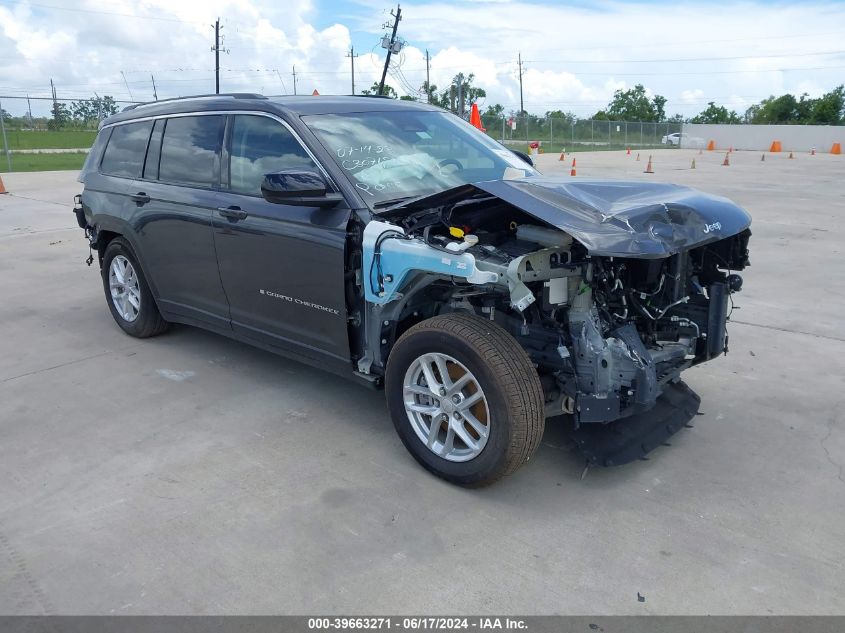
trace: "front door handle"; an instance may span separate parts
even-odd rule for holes
[[[138,192],[138,193],[130,195],[130,199],[137,203],[138,205],[142,205],[147,203],[151,200],[150,196],[143,192]]]
[[[234,222],[244,219],[248,216],[248,213],[242,210],[237,206],[231,206],[227,207],[218,207],[217,211],[223,216]]]

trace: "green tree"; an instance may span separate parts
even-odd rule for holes
[[[545,112],[545,119],[554,119],[556,124],[558,123],[572,125],[577,121],[577,116],[571,112],[564,112],[561,110],[554,110]]]
[[[823,124],[832,125],[845,124],[845,86],[841,85],[830,92],[825,94],[814,102],[810,116],[810,122],[816,124]]]
[[[71,113],[66,103],[56,101],[51,107],[51,113],[52,117],[48,124],[48,129],[59,129],[65,126],[71,120]]]
[[[427,102],[437,105],[438,100],[437,95],[437,86],[426,81],[421,87],[421,91],[425,95]]]
[[[459,73],[453,79],[449,87],[439,93],[436,104],[457,114],[465,114],[471,107],[473,103],[477,103],[481,98],[486,98],[486,91],[473,85],[475,78],[474,73],[465,74]],[[458,96],[460,92],[460,102]],[[458,89],[460,83],[460,91]],[[436,103],[433,99],[432,103]]]
[[[794,123],[799,121],[799,115],[798,100],[791,94],[785,94],[779,97],[772,96],[760,102],[759,106],[752,106],[746,113],[746,117],[751,123],[760,124],[779,124]]]
[[[654,111],[655,119],[658,123],[665,120],[665,105],[667,101],[667,98],[661,95],[655,95],[652,99],[651,103]]]
[[[703,111],[690,119],[690,123],[711,124],[726,124],[740,123],[741,119],[735,111],[729,111],[723,106],[717,106],[711,101]]]
[[[483,113],[483,116],[488,117],[495,118],[499,118],[503,115],[504,111],[504,107],[500,104],[495,104],[491,105],[488,105],[486,109]]]
[[[372,86],[362,91],[361,94],[364,95],[374,96],[379,94],[379,82],[375,80]],[[383,93],[383,95],[394,99],[399,98],[396,92],[389,84],[385,83]]]
[[[628,90],[616,90],[607,108],[596,113],[592,118],[598,120],[612,120],[658,122],[665,120],[665,106],[667,99],[661,95],[655,95],[652,99],[648,98],[645,88],[641,83]]]

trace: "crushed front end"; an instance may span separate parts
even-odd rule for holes
[[[748,265],[749,217],[732,203],[683,188],[647,190],[643,184],[591,183],[576,186],[532,182],[478,184],[395,208],[366,226],[363,235],[362,273],[367,316],[366,350],[357,363],[362,373],[379,372],[393,339],[413,323],[444,312],[469,310],[501,325],[522,345],[536,366],[544,391],[547,417],[571,414],[577,440],[591,461],[615,465],[639,456],[682,426],[698,410],[698,397],[679,381],[683,370],[728,351],[727,321],[733,294],[742,288],[739,272]],[[611,427],[626,442],[609,443],[605,432],[597,445],[592,429]]]

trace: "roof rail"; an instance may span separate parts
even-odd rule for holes
[[[266,99],[266,96],[256,93],[221,93],[217,94],[201,94],[170,98],[153,101],[134,104],[124,107],[122,111],[124,112],[136,109],[136,108],[168,102],[201,98],[208,98],[225,97],[237,99]]]

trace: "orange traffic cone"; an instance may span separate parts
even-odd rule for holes
[[[471,108],[470,119],[470,124],[483,132],[487,130],[483,127],[477,103],[473,103]]]
[[[631,149],[628,145],[627,150],[627,154],[625,154],[631,156]]]
[[[729,153],[726,153],[722,166],[730,166],[729,157]]]
[[[696,164],[695,159],[692,159],[691,166],[690,168],[692,169],[696,169]]]
[[[715,148],[715,141],[711,140],[710,140],[707,145],[708,152],[709,151],[713,151]]]
[[[565,151],[563,150],[561,150],[559,158],[559,161],[564,161],[565,159]]]
[[[636,161],[639,161],[640,159],[640,155],[638,152],[636,156]]]
[[[652,157],[650,154],[648,161],[648,163],[646,169],[643,173],[650,173],[648,174],[654,173],[653,169],[652,168]]]
[[[832,146],[830,152],[830,154],[839,155],[841,154],[841,143],[837,142],[834,142]]]
[[[2,180],[2,177],[0,177],[0,194],[5,194],[9,192],[6,190]]]
[[[573,158],[571,167],[570,176],[576,176],[576,158]]]
[[[791,151],[788,158],[790,159],[794,159],[794,156],[792,151]]]
[[[765,154],[764,152],[761,156],[761,162],[765,162]]]

